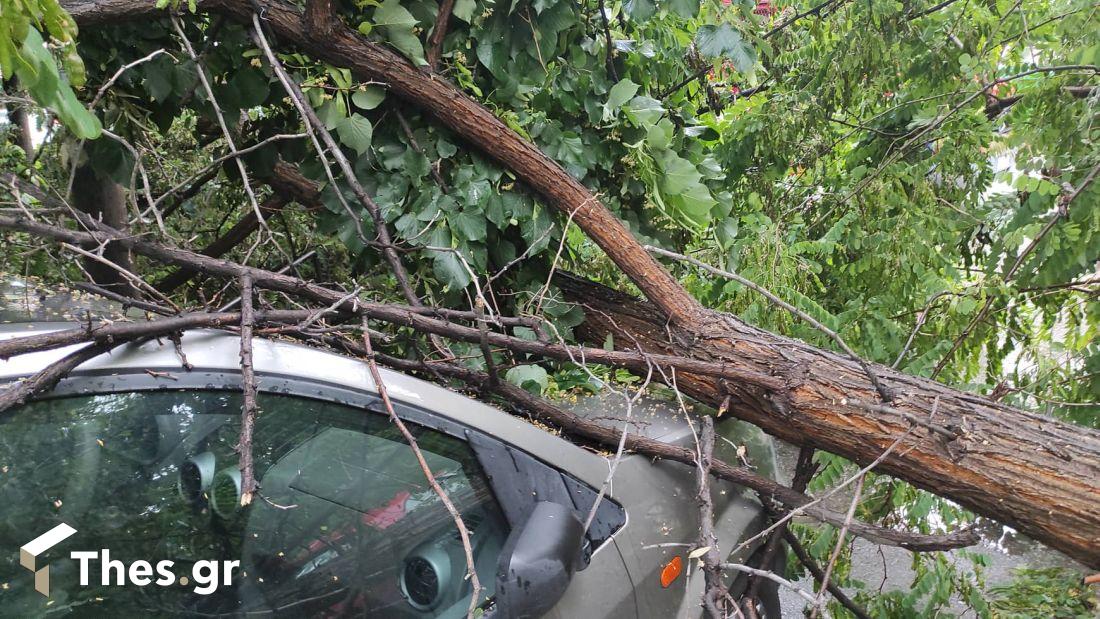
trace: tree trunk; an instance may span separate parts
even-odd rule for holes
[[[1028,413],[879,366],[873,370],[896,396],[891,408],[875,407],[878,397],[861,367],[850,359],[750,327],[733,316],[706,310],[650,255],[596,196],[554,162],[438,74],[417,69],[387,47],[368,41],[333,17],[329,0],[312,0],[308,18],[295,7],[276,0],[255,0],[263,10],[263,24],[282,40],[322,60],[351,70],[359,78],[385,82],[390,93],[427,112],[482,153],[511,171],[546,203],[566,215],[597,243],[653,304],[642,303],[606,289],[562,284],[589,308],[586,335],[601,343],[605,333],[614,333],[616,345],[709,360],[768,377],[769,381],[733,381],[677,374],[678,387],[704,402],[720,406],[729,396],[731,412],[792,443],[812,445],[867,464],[916,424],[905,444],[884,462],[880,469],[1005,523],[1094,567],[1100,568],[1100,433]],[[70,0],[63,3],[82,27],[157,14],[155,3],[138,0]],[[199,0],[200,8],[225,13],[246,25],[252,25],[253,3],[242,0]],[[786,383],[783,389],[765,386],[776,378]]]
[[[953,500],[977,513],[994,518],[1094,568],[1100,567],[1100,433],[1006,406],[876,364],[871,367],[896,396],[890,407],[875,406],[877,395],[860,366],[848,358],[751,327],[731,315],[711,311],[698,323],[674,326],[653,305],[580,278],[562,275],[555,280],[569,298],[586,308],[586,321],[580,328],[581,338],[602,345],[610,333],[616,348],[686,356],[725,364],[743,371],[780,377],[787,387],[779,392],[749,383],[678,373],[675,384],[686,394],[717,408],[729,397],[728,412],[784,440],[837,453],[866,466],[912,426],[912,434],[876,469]],[[940,430],[913,424],[911,419],[927,422]],[[929,416],[938,398],[937,413]]]
[[[109,178],[101,178],[87,162],[77,167],[73,180],[71,201],[74,207],[113,228],[122,231],[128,230],[126,197],[122,187]],[[137,296],[133,286],[117,269],[103,262],[90,258],[85,258],[82,265],[94,283],[113,292],[127,296]],[[103,249],[102,257],[128,272],[132,272],[132,263],[129,250],[116,244],[110,244]]]

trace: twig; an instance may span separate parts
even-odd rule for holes
[[[467,572],[471,582],[472,592],[467,614],[468,619],[473,619],[482,588],[477,575],[469,532],[460,514],[432,472],[423,455],[416,440],[402,420],[396,413],[391,402],[385,385],[377,366],[369,334],[368,320],[364,316],[362,324],[364,334],[362,340],[365,353],[364,357],[387,414],[407,442],[426,479],[452,518],[458,531],[465,555]]]
[[[226,161],[238,158],[264,147],[273,142],[308,137],[308,133],[297,133],[293,134],[276,134],[240,150],[232,150],[228,153],[216,158],[198,172],[178,183],[157,197],[146,210],[153,208],[188,185],[202,184],[204,179],[209,180],[206,175],[216,175],[219,166]],[[169,214],[167,208],[163,215]],[[188,193],[192,191],[190,186],[187,191]]]
[[[1064,198],[1046,224],[1018,256],[1003,278],[1003,282],[1007,283],[1013,280],[1018,270],[1025,260],[1034,250],[1049,231],[1064,217],[1068,216],[1069,206],[1097,177],[1100,172],[1100,163],[1094,166],[1086,177],[1070,195]],[[937,377],[950,361],[954,354],[974,329],[988,315],[995,298],[990,294],[979,311],[953,342],[951,347],[946,354],[942,357],[933,370],[931,378]]]
[[[411,286],[407,272],[394,249],[386,224],[378,206],[358,181],[351,165],[334,139],[308,103],[299,87],[290,77],[282,63],[271,49],[258,16],[253,14],[253,38],[264,51],[266,58],[304,120],[308,132],[334,191],[355,225],[360,239],[366,244],[371,244],[362,230],[359,217],[346,203],[324,155],[325,150],[321,145],[322,140],[343,173],[344,179],[358,200],[368,212],[374,222],[381,251],[391,269],[406,300],[413,305],[422,305],[420,299]]]
[[[798,595],[812,604],[816,603],[816,598],[810,593],[806,591],[797,585],[779,576],[773,572],[744,565],[735,563],[722,563],[721,568],[738,571],[768,579],[797,593]]]
[[[242,422],[238,446],[241,477],[241,490],[240,505],[245,506],[250,505],[256,486],[252,446],[255,419],[258,412],[257,397],[257,387],[253,364],[252,335],[255,320],[253,306],[253,283],[249,274],[242,274],[239,279],[241,296],[240,345],[240,363],[242,378]]]
[[[618,439],[614,456],[610,462],[608,474],[601,486],[586,518],[584,525],[584,531],[588,530],[594,520],[600,504],[614,478],[615,474],[623,456],[627,443],[633,408],[649,384],[652,378],[652,365],[649,366],[644,382],[638,387],[633,396],[626,396],[625,392],[623,396],[626,401],[625,421]],[[580,366],[585,370],[589,370],[582,362]]]
[[[813,576],[817,582],[826,584],[827,589],[839,603],[855,615],[859,619],[871,619],[870,614],[850,598],[837,586],[826,579],[824,573],[805,549],[791,530],[785,529],[783,538],[799,560]]]
[[[959,0],[943,0],[943,1],[931,7],[910,15],[906,17],[907,20],[912,21],[936,12],[953,4]]]
[[[116,340],[126,341],[141,337],[155,337],[198,328],[221,328],[241,322],[241,314],[237,312],[222,312],[216,313],[194,312],[163,319],[139,322],[92,321],[75,328],[0,340],[0,360],[24,354],[47,351],[87,342],[98,343],[109,343]],[[254,313],[253,324],[278,323],[292,323],[312,315],[313,310],[273,310]]]
[[[444,39],[448,29],[449,23],[453,9],[454,0],[442,0],[440,3],[434,27],[428,41],[428,47],[426,51],[426,60],[433,71],[437,71],[439,67]]]
[[[144,290],[164,302],[168,304],[178,313],[179,309],[171,300],[151,286],[138,276],[102,255],[98,253],[88,251],[74,245],[66,243],[61,243],[60,247],[101,263],[113,269],[138,288]]]
[[[97,104],[106,92],[127,70],[151,60],[161,54],[169,53],[164,48],[160,48],[143,57],[121,66],[98,90],[96,94],[86,107],[90,111],[94,109]]]
[[[225,120],[224,115],[217,101],[204,68],[184,31],[178,17],[171,15],[171,21],[186,50],[196,66],[197,74],[213,109],[219,126],[231,152],[237,152],[237,148]],[[272,235],[260,210],[259,203],[250,183],[247,171],[242,159],[235,157],[234,161],[241,176],[243,185],[252,207],[262,228]]]
[[[76,288],[123,304],[123,308],[129,306],[152,313],[167,316],[177,314],[177,310],[171,308],[135,298],[126,296],[101,287],[89,282],[80,282],[73,285]]]
[[[910,349],[915,338],[921,328],[927,319],[928,315],[936,301],[944,296],[949,295],[949,292],[939,292],[933,296],[919,313],[913,328],[902,349],[891,366],[892,369],[897,369],[903,359]]]
[[[22,404],[29,398],[51,389],[65,376],[78,366],[83,363],[129,341],[129,339],[119,338],[110,342],[91,344],[74,352],[47,366],[37,373],[23,381],[11,384],[7,388],[0,392],[0,414],[6,411],[11,407]]]
[[[705,414],[701,419],[702,428],[699,439],[698,452],[696,493],[700,508],[700,521],[699,548],[707,548],[701,558],[705,582],[702,600],[704,607],[713,619],[721,619],[725,616],[718,606],[719,601],[727,596],[726,589],[722,582],[718,541],[714,528],[714,512],[710,489],[710,471],[712,463],[715,434],[713,418]]]
[[[427,158],[427,154],[420,146],[407,120],[401,111],[399,106],[395,105],[391,108],[410,146],[418,153]],[[429,171],[433,179],[440,188],[441,192],[445,194],[448,193],[448,188],[436,165],[429,161]],[[446,3],[453,3],[453,0],[442,0]]]
[[[825,601],[824,595],[832,573],[846,540],[848,530],[853,519],[861,497],[866,475],[865,473],[858,476],[852,499],[845,519],[845,523],[838,532],[838,538],[824,572],[821,585],[817,593],[817,602],[811,611],[810,619],[816,618]]]
[[[710,273],[733,280],[760,294],[772,303],[787,311],[796,317],[806,322],[830,338],[854,361],[861,367],[884,402],[892,401],[893,396],[867,362],[850,348],[840,335],[808,314],[781,299],[767,289],[736,273],[723,270],[705,263],[693,257],[669,251],[662,248],[646,245],[645,250],[662,256],[689,263]]]

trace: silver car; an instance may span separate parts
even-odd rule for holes
[[[137,616],[293,616],[464,617],[472,589],[455,523],[427,482],[411,451],[384,412],[364,361],[286,342],[256,339],[253,358],[261,392],[253,448],[259,496],[242,508],[237,451],[241,408],[238,337],[225,332],[195,331],[184,334],[181,347],[194,369],[185,370],[173,344],[166,340],[127,345],[82,365],[48,394],[4,414],[0,422],[0,543],[7,549],[0,563],[0,615],[26,617],[54,614]],[[383,370],[382,377],[399,414],[410,426],[432,472],[460,512],[467,529],[482,590],[477,614],[502,617],[699,617],[703,576],[689,553],[697,546],[699,509],[693,467],[629,454],[623,457],[588,529],[582,527],[610,473],[608,454],[570,442],[535,424],[409,375]],[[750,492],[717,480],[713,485],[717,534],[725,553],[762,528],[766,516]],[[716,456],[733,462],[744,458],[762,474],[774,475],[775,455],[769,439],[754,428],[731,419],[719,422]],[[633,412],[641,433],[668,443],[695,445],[687,416],[668,406],[647,406]],[[0,384],[31,375],[75,348],[16,356],[0,363]],[[63,523],[75,531],[66,538],[22,563],[17,549]],[[76,326],[54,323],[0,325],[0,338],[18,337]],[[601,404],[578,406],[578,414],[622,427],[622,412]],[[763,587],[764,615],[780,616],[774,587]],[[48,565],[48,596],[34,585]],[[755,543],[731,559],[746,561]]]

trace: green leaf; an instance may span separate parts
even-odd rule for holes
[[[485,239],[486,235],[486,219],[481,213],[467,212],[448,215],[447,221],[455,232],[467,241],[480,241]]]
[[[386,90],[380,86],[367,85],[364,90],[358,91],[352,94],[351,99],[353,104],[363,110],[371,110],[376,108],[384,99],[386,95]]]
[[[700,7],[700,0],[670,0],[665,5],[675,14],[681,17],[688,18],[692,18],[696,16]]]
[[[452,15],[467,23],[471,23],[473,19],[476,6],[475,0],[456,0],[453,6]]]
[[[372,141],[373,127],[369,120],[358,114],[353,114],[340,121],[336,128],[337,133],[341,142],[361,155],[369,150]]]
[[[456,154],[458,148],[452,143],[447,141],[440,137],[437,141],[436,146],[436,150],[441,158],[449,158]]]
[[[643,22],[651,18],[656,12],[656,5],[654,0],[628,0],[624,7],[627,14],[631,19],[639,22]]]
[[[676,222],[690,229],[700,230],[708,224],[710,210],[716,203],[706,186],[702,182],[702,177],[693,163],[666,149],[654,157],[662,173],[659,183],[660,192],[666,207],[666,214]]]
[[[146,90],[153,99],[158,102],[162,102],[170,96],[174,89],[174,85],[173,74],[170,69],[166,71],[165,64],[153,61],[146,66],[144,73],[144,85]]]
[[[756,62],[756,53],[754,49],[737,30],[727,24],[709,25],[700,27],[696,33],[695,42],[699,53],[708,58],[724,57],[730,59],[738,72],[747,75],[753,72]]]
[[[646,96],[637,96],[630,101],[625,110],[628,119],[636,126],[640,128],[648,128],[656,124],[660,118],[664,115],[665,111],[660,101]]]
[[[549,378],[545,369],[537,365],[520,365],[509,369],[505,375],[507,381],[528,391],[536,395],[542,395],[548,387],[549,383]]]
[[[39,103],[53,111],[67,128],[79,139],[97,139],[102,129],[99,119],[85,108],[76,98],[75,94],[66,79],[62,78],[52,56],[35,28],[28,27],[21,49],[16,55],[15,73],[30,95]]]
[[[647,146],[652,150],[656,151],[664,149],[670,145],[675,127],[669,119],[662,119],[656,123],[649,125],[647,132],[646,141]]]
[[[229,85],[235,96],[235,103],[243,109],[248,109],[261,105],[268,96],[270,85],[269,80],[260,70],[249,67],[238,70],[230,80]]]
[[[423,46],[418,37],[414,34],[413,30],[417,25],[417,20],[400,4],[400,0],[387,0],[374,12],[374,26],[382,29],[389,43],[395,47],[416,65],[426,65]]]
[[[607,101],[604,106],[603,117],[604,122],[611,121],[617,114],[619,109],[637,93],[639,86],[627,78],[624,78],[611,88]]]

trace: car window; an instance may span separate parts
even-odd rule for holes
[[[329,616],[460,617],[466,614],[470,592],[464,552],[452,519],[426,480],[408,445],[385,416],[333,403],[285,395],[261,394],[252,450],[261,496],[240,507],[237,445],[240,427],[240,395],[230,391],[138,391],[37,401],[7,413],[0,423],[0,540],[11,552],[0,553],[0,592],[5,615],[33,616],[70,612],[100,616],[107,613],[203,616]],[[410,424],[426,461],[471,530],[475,560],[485,598],[491,595],[498,558],[509,529],[469,444],[436,430]],[[33,575],[19,564],[18,547],[63,521],[78,531],[44,558],[50,565],[50,598],[35,592]],[[136,586],[127,570],[137,561],[172,561],[173,584]],[[120,569],[108,568],[106,585],[101,554],[83,564],[68,554],[105,550]],[[81,566],[87,567],[88,585],[79,585]]]

